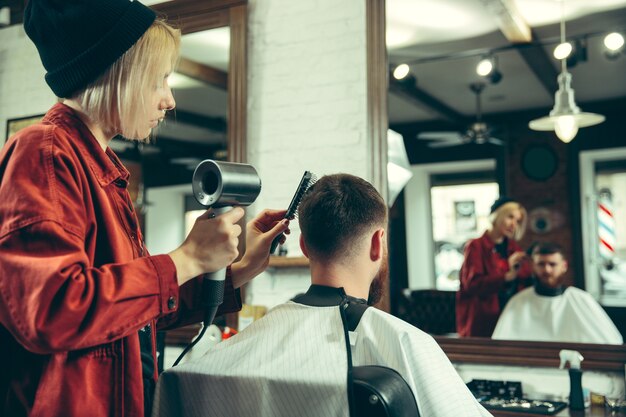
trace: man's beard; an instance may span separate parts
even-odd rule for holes
[[[385,292],[385,284],[388,280],[389,275],[388,270],[388,258],[386,250],[385,252],[381,264],[380,268],[376,276],[372,282],[370,286],[367,303],[369,305],[374,305],[378,303],[381,299]]]

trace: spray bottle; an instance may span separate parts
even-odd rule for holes
[[[565,365],[569,362],[570,391],[569,400],[569,408],[573,410],[584,410],[585,406],[584,402],[582,384],[582,378],[581,363],[584,358],[578,351],[564,349],[559,352],[560,360],[560,369],[564,369]]]

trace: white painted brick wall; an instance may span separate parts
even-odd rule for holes
[[[263,181],[263,191],[250,211],[257,212],[266,207],[284,208],[288,205],[304,171],[309,170],[318,175],[340,172],[346,172],[365,177],[369,171],[366,139],[367,119],[366,32],[364,1],[337,2],[330,0],[307,2],[296,2],[289,0],[253,0],[249,3],[248,124],[248,161],[258,169]],[[269,270],[250,284],[247,302],[271,306],[287,300],[297,293],[306,290],[309,284],[308,269],[291,268]],[[289,256],[301,256],[298,242],[299,232],[296,220],[291,226],[292,232],[286,244]]]
[[[45,70],[41,64],[37,50],[25,33],[21,25],[15,25],[0,29],[0,146],[4,144],[6,137],[6,123],[8,119],[18,118],[43,114],[56,102],[56,98],[44,81]]]

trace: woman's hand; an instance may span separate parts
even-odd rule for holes
[[[522,251],[517,251],[512,254],[508,257],[509,271],[505,275],[505,281],[510,281],[514,280],[517,276],[517,272],[521,266],[522,263],[527,257],[526,253]]]
[[[269,252],[271,244],[274,238],[282,233],[289,234],[289,220],[283,218],[287,210],[275,210],[265,209],[247,224],[246,231],[246,246],[245,253],[241,260],[232,265],[231,269],[234,288],[239,288],[260,273],[265,270],[269,262]],[[284,243],[285,237],[283,236],[280,243]]]
[[[245,211],[241,208],[237,207],[216,217],[210,209],[197,218],[189,234],[181,246],[169,253],[176,267],[179,286],[191,279],[204,273],[217,271],[227,266],[238,257],[238,238],[242,231],[241,226],[236,223],[243,217]]]

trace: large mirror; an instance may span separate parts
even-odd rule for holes
[[[418,315],[436,314],[431,331],[452,359],[485,361],[494,363],[559,364],[554,350],[567,344],[556,342],[520,342],[482,338],[458,338],[454,322],[455,294],[466,241],[480,236],[489,226],[489,207],[500,194],[515,197],[528,209],[529,227],[520,244],[524,250],[537,240],[560,243],[570,264],[564,282],[587,290],[602,306],[623,335],[626,331],[626,226],[622,221],[626,186],[621,182],[626,175],[626,143],[622,120],[626,103],[626,53],[609,51],[602,41],[612,29],[626,35],[626,0],[590,2],[575,0],[549,2],[456,0],[412,2],[387,0],[386,11],[390,80],[388,100],[390,129],[402,133],[414,176],[391,211],[391,232],[392,312],[419,320]],[[553,107],[561,65],[552,53],[560,40],[560,16],[565,16],[566,37],[573,45],[573,53],[567,61],[577,104],[583,111],[604,115],[607,120],[596,126],[580,128],[574,140],[566,145],[554,133],[529,130],[528,122],[547,115]],[[611,253],[605,257],[600,239],[603,225],[598,219],[598,205],[606,188],[612,195]],[[610,366],[618,370],[626,355],[626,347],[599,344],[581,345],[571,345],[597,358],[612,357]],[[492,58],[497,74],[478,76],[477,65],[484,58]],[[394,74],[398,64],[409,64]],[[482,130],[478,122],[486,122],[486,130]]]

